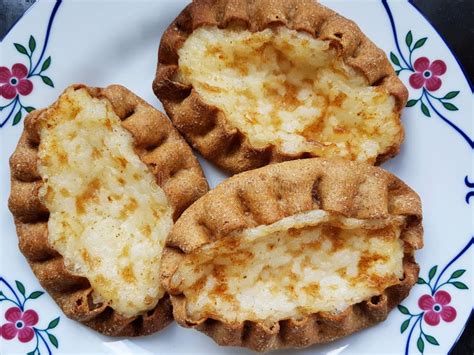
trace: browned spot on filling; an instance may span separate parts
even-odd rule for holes
[[[122,250],[120,255],[118,256],[123,257],[128,257],[129,255],[129,250],[131,248],[127,245],[125,246],[124,246]]]
[[[209,46],[206,50],[206,54],[210,56],[217,56],[222,59],[223,54],[222,50],[218,47],[214,46]]]
[[[292,285],[290,284],[285,286],[285,289],[289,295],[293,296],[294,295],[296,291],[295,292],[295,287]],[[279,291],[277,290],[276,290],[277,292]]]
[[[60,192],[63,197],[69,197],[71,196],[68,190],[64,188],[62,188],[61,187]]]
[[[293,110],[300,105],[300,101],[297,97],[298,93],[298,89],[295,85],[288,83],[290,82],[285,81],[284,84],[285,89],[285,93],[282,99],[282,102],[284,106]]]
[[[110,132],[112,129],[112,123],[110,119],[106,119],[105,122],[105,126]]]
[[[339,107],[343,106],[342,105],[342,104],[347,97],[346,93],[340,92],[334,99],[331,104],[334,106]]]
[[[144,224],[146,225],[141,226],[140,230],[145,236],[149,237],[151,234],[151,230],[152,232],[151,226],[148,224]]]
[[[191,290],[197,291],[196,292],[196,293],[203,289],[207,281],[208,275],[205,275],[200,278],[191,286]],[[197,272],[199,272],[198,268],[194,270]]]
[[[320,292],[320,285],[318,284],[310,284],[306,286],[305,286],[302,288],[303,292],[307,293],[308,294],[312,297],[315,297],[319,296]]]
[[[99,190],[101,186],[100,182],[98,178],[95,178],[90,182],[83,193],[77,197],[75,203],[77,212],[81,214],[85,213],[85,205],[90,201],[97,201],[97,193]]]
[[[272,86],[271,86],[267,83],[263,83],[263,87],[265,95],[268,96],[280,96],[280,95],[277,89]]]
[[[246,88],[244,89],[239,91],[239,94],[241,94],[250,100],[255,100],[257,99],[253,93],[252,93],[250,89]]]
[[[118,162],[122,168],[126,168],[128,163],[128,162],[125,158],[121,157],[115,157],[115,160],[118,161]]]
[[[54,193],[51,187],[51,186],[48,185],[46,189],[45,198],[46,200],[50,200],[53,196]]]
[[[121,209],[119,216],[120,219],[125,219],[128,215],[132,213],[137,209],[138,205],[138,203],[136,199],[134,198],[130,198],[130,199],[126,205]]]
[[[385,262],[389,259],[385,256],[376,253],[372,254],[361,255],[358,265],[359,272],[359,276],[353,279],[351,283],[354,283],[364,279],[368,279],[368,271],[375,263],[380,262]],[[387,279],[387,278],[374,275],[370,275],[369,279],[374,286],[386,284],[382,281]]]
[[[266,245],[267,249],[267,250],[271,251],[275,248],[275,244],[271,243]]]
[[[237,53],[235,53],[232,58],[233,59],[229,61],[229,65],[235,69],[237,69],[241,75],[246,76],[249,74],[248,66],[247,65],[248,57],[245,55],[241,55]],[[226,56],[224,55],[223,55],[218,57],[222,59]]]
[[[60,163],[60,164],[65,165],[69,164],[68,163],[68,159],[67,155],[63,152],[58,152],[58,159]]]
[[[228,291],[227,278],[225,274],[225,266],[221,265],[215,265],[213,270],[212,273],[216,281],[216,285],[214,287],[211,292],[215,297],[219,297],[230,302],[234,300],[233,296],[228,294],[227,291]]]
[[[136,281],[136,278],[134,274],[133,269],[131,264],[130,264],[126,267],[121,269],[121,274],[123,278],[126,282],[132,283]]]
[[[82,259],[83,259],[86,264],[90,264],[91,260],[88,252],[86,249],[82,249],[81,252]]]
[[[95,257],[91,256],[87,250],[82,248],[81,253],[82,258],[86,264],[90,267],[94,267],[99,265],[101,261],[100,258]]]
[[[93,147],[92,152],[92,158],[97,159],[99,159],[102,155],[100,151],[95,147]]]
[[[341,229],[337,227],[332,226],[328,224],[324,224],[322,227],[322,234],[323,236],[327,236],[328,238],[331,242],[331,251],[334,252],[344,248],[345,240],[345,239],[341,234]]]
[[[205,89],[212,92],[216,93],[220,93],[221,91],[221,89],[217,87],[209,85],[210,84],[204,83],[202,84]]]
[[[236,249],[240,244],[240,240],[239,242],[238,238],[232,237],[228,238],[227,237],[224,241],[223,239],[223,247],[227,249]]]
[[[297,237],[297,236],[301,235],[301,234],[303,230],[302,228],[298,229],[299,228],[289,228],[288,230],[288,234],[293,237]]]
[[[323,102],[321,104],[318,108],[322,111],[321,112],[317,119],[310,125],[304,129],[301,133],[302,136],[310,142],[320,143],[320,137],[321,133],[323,130],[328,118],[329,108],[330,103],[328,97],[319,95]],[[322,143],[328,143],[326,142],[321,142]]]
[[[337,270],[336,271],[341,278],[345,278],[347,273],[347,268],[345,267],[343,268],[341,268]]]
[[[339,134],[343,134],[347,132],[345,128],[339,125],[337,125],[333,128],[333,132]]]

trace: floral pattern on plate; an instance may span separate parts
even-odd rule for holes
[[[47,327],[43,328],[37,326],[41,320],[38,312],[32,309],[31,301],[37,299],[43,295],[44,291],[34,291],[28,295],[22,282],[15,281],[16,291],[5,278],[0,277],[0,303],[8,303],[13,305],[6,310],[3,316],[4,322],[0,323],[0,337],[7,341],[18,341],[22,343],[32,343],[33,348],[27,355],[39,355],[43,353],[42,348],[47,354],[52,354],[52,346],[58,349],[59,345],[58,339],[50,331],[57,327],[60,321],[60,317],[55,318],[48,323]]]
[[[12,65],[11,69],[7,66],[0,66],[0,96],[7,100],[6,104],[0,106],[0,129],[11,119],[13,126],[18,124],[21,120],[24,113],[32,112],[35,108],[26,104],[22,101],[23,97],[28,96],[33,90],[35,86],[34,81],[35,78],[40,78],[46,86],[54,87],[54,84],[50,77],[45,74],[52,62],[51,55],[44,59],[50,36],[51,28],[53,22],[61,1],[58,1],[53,8],[46,32],[45,39],[38,58],[34,61],[35,52],[38,52],[37,42],[34,36],[30,35],[27,46],[17,43],[13,44],[16,50],[21,54],[27,57],[27,65],[23,64],[19,62]]]

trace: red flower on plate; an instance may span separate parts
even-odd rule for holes
[[[421,57],[416,60],[414,64],[414,68],[416,72],[410,76],[409,81],[411,86],[416,89],[419,89],[424,86],[427,90],[432,91],[436,91],[441,87],[442,81],[438,76],[442,75],[446,72],[447,68],[446,64],[441,60],[436,60],[431,63],[429,59],[425,57]]]
[[[447,305],[451,302],[451,297],[449,293],[445,291],[439,291],[435,293],[434,297],[426,294],[420,297],[418,304],[421,309],[425,311],[424,314],[424,320],[428,325],[435,326],[439,324],[440,318],[447,322],[452,322],[456,318],[457,314],[456,310],[452,307]]]
[[[17,307],[12,307],[7,310],[5,314],[5,318],[8,322],[1,327],[1,331],[2,335],[6,340],[10,340],[18,336],[19,341],[24,343],[28,342],[32,340],[34,336],[34,331],[32,327],[38,323],[39,318],[37,313],[33,310],[28,310],[23,312]]]
[[[11,70],[4,66],[0,67],[0,96],[2,96],[6,99],[12,99],[18,94],[25,96],[31,93],[33,89],[33,84],[30,80],[26,79],[28,74],[28,70],[25,65],[18,63],[13,65]]]

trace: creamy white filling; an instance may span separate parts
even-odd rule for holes
[[[322,311],[339,312],[352,305],[381,294],[385,288],[395,284],[403,277],[403,244],[399,237],[401,226],[404,222],[403,217],[393,219],[369,221],[337,217],[321,210],[317,210],[283,219],[273,224],[251,228],[208,244],[186,256],[171,279],[172,292],[184,293],[186,300],[187,313],[190,318],[196,320],[206,317],[234,322],[241,322],[247,320],[270,322],[291,318],[300,318],[306,315]]]
[[[283,152],[290,153],[310,152],[316,155],[345,157],[355,160],[374,162],[378,154],[383,153],[397,141],[402,133],[398,115],[395,110],[395,99],[385,91],[368,85],[364,77],[346,65],[329,46],[329,42],[315,39],[308,34],[281,27],[254,33],[242,30],[219,29],[214,27],[203,27],[196,30],[187,38],[179,52],[179,67],[178,80],[191,85],[205,101],[221,109],[229,123],[244,132],[254,146],[277,145]]]
[[[50,213],[48,224],[48,238],[50,243],[64,258],[66,267],[73,273],[87,278],[92,284],[94,302],[105,302],[118,312],[126,316],[133,316],[153,308],[165,292],[159,282],[159,263],[164,242],[172,226],[172,209],[162,189],[156,184],[154,176],[135,153],[131,134],[122,127],[120,120],[107,100],[92,98],[85,89],[69,89],[59,99],[59,104],[48,110],[48,119],[42,122],[40,151],[39,171],[44,183],[41,193],[42,198]]]

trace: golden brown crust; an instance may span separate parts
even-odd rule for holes
[[[106,305],[94,304],[91,297],[92,288],[86,278],[73,275],[65,268],[63,257],[48,244],[48,226],[49,212],[40,200],[38,192],[43,183],[37,169],[39,137],[39,120],[47,119],[48,108],[31,112],[25,120],[25,129],[13,154],[10,159],[11,175],[11,192],[9,200],[9,207],[14,217],[21,250],[41,284],[51,295],[68,317],[79,321],[104,334],[114,336],[135,336],[151,334],[163,328],[172,321],[171,306],[168,295],[161,299],[155,308],[144,315],[125,318]],[[133,135],[135,151],[156,177],[157,184],[162,187],[174,209],[173,219],[176,220],[186,208],[208,190],[208,186],[198,162],[187,144],[164,115],[122,86],[114,85],[104,88],[90,88],[83,85],[72,85],[76,89],[84,88],[94,97],[108,99],[123,125]]]
[[[414,259],[414,251],[423,246],[423,236],[421,202],[417,194],[399,179],[386,171],[363,163],[315,158],[270,165],[259,169],[239,174],[227,180],[201,198],[186,210],[174,226],[167,240],[162,259],[161,276],[164,286],[171,295],[174,317],[181,326],[197,328],[209,335],[219,344],[243,346],[259,351],[290,347],[303,347],[336,339],[384,320],[389,312],[406,297],[417,279],[419,268]],[[342,216],[361,219],[378,219],[393,216],[406,216],[407,223],[402,229],[400,237],[404,242],[404,279],[397,284],[386,289],[381,296],[353,305],[341,314],[319,313],[310,315],[301,320],[283,320],[269,327],[257,322],[246,321],[242,323],[231,324],[212,319],[190,320],[186,313],[186,298],[181,294],[174,294],[170,284],[172,276],[185,255],[206,244],[240,230],[274,222],[286,217],[315,209],[322,209]]]
[[[308,153],[292,155],[282,152],[273,145],[258,149],[251,145],[247,137],[237,129],[229,125],[222,111],[205,103],[193,88],[176,81],[174,77],[178,70],[178,52],[185,41],[194,30],[203,26],[216,26],[223,28],[239,25],[251,31],[260,31],[269,27],[282,25],[294,30],[306,32],[321,40],[329,40],[346,63],[367,78],[369,85],[378,86],[395,97],[398,111],[402,110],[407,101],[408,91],[396,75],[384,52],[368,39],[354,22],[343,17],[313,0],[197,0],[187,6],[163,34],[158,55],[158,64],[153,89],[174,124],[192,146],[198,150],[207,158],[232,174],[256,168],[271,163],[307,157]],[[398,154],[403,137],[403,131],[397,142],[385,152],[378,156],[376,161],[377,165]]]

